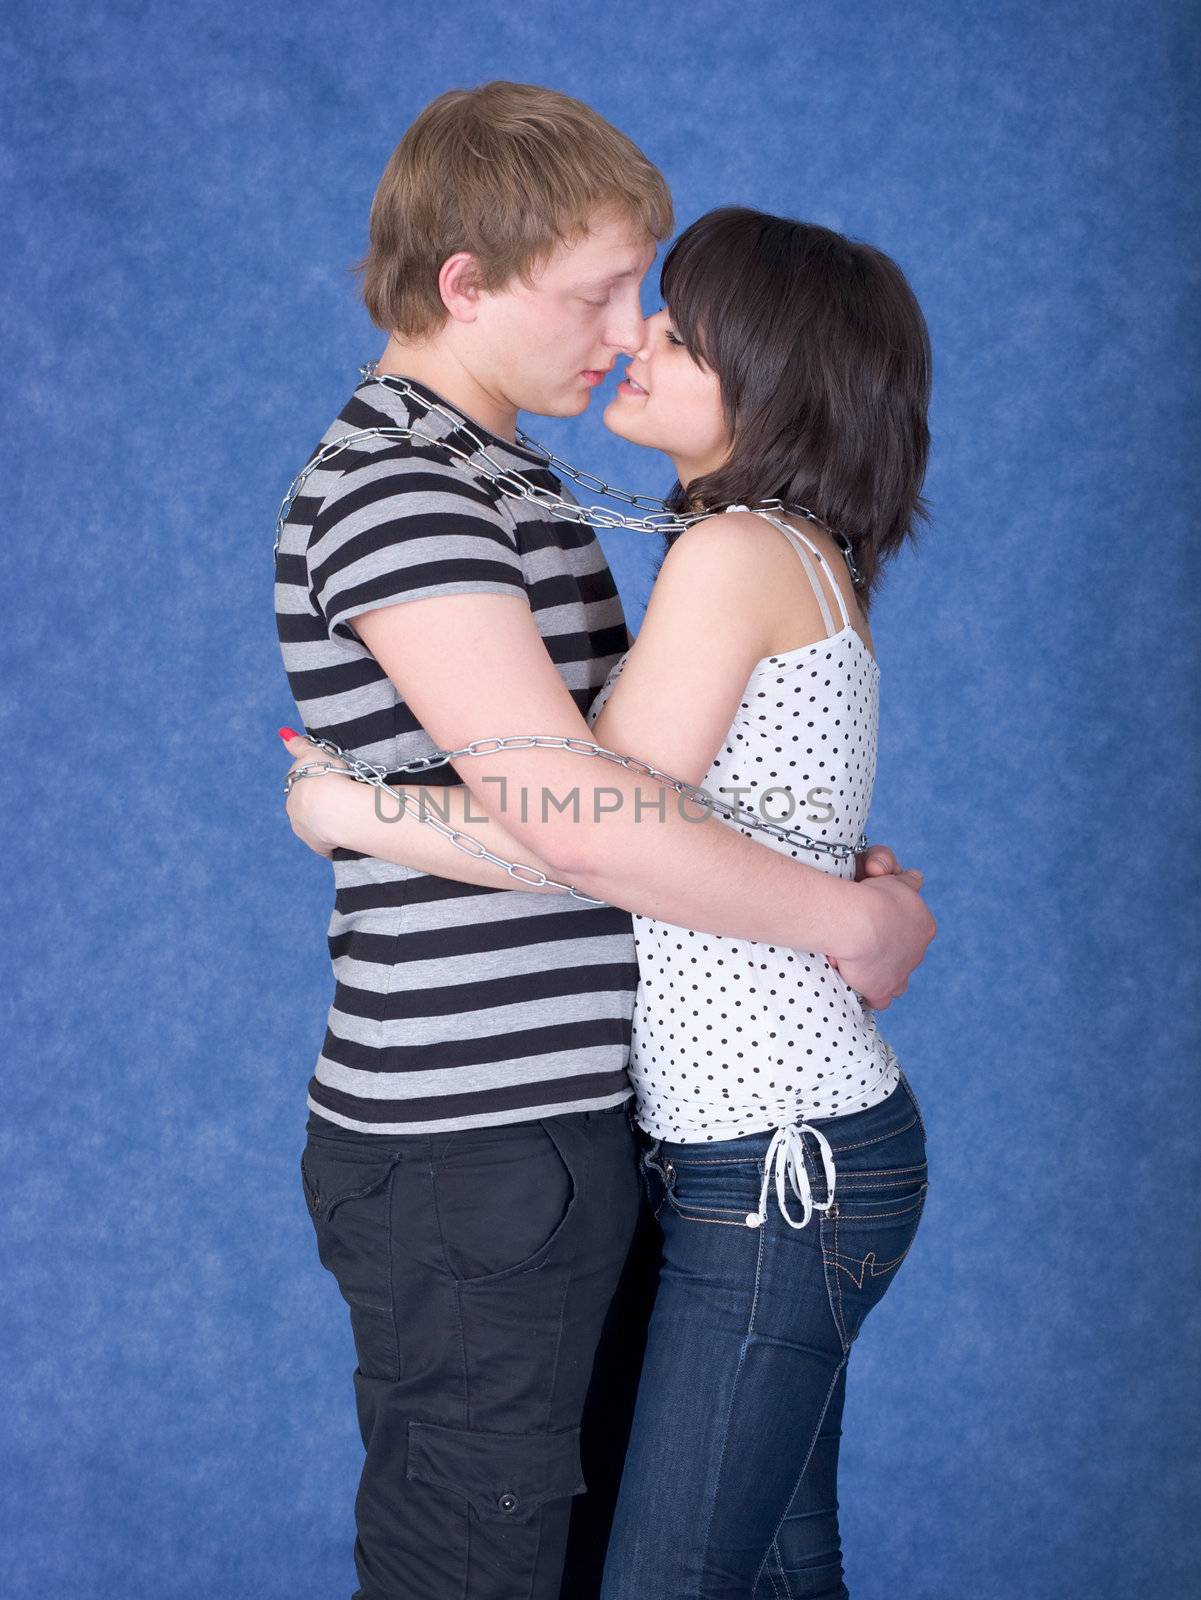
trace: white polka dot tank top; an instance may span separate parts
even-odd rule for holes
[[[898,1060],[877,1030],[875,1015],[821,954],[701,933],[641,915],[632,916],[640,974],[633,1018],[630,1075],[636,1091],[636,1120],[650,1136],[688,1144],[722,1140],[863,1110],[887,1097],[899,1082]],[[752,815],[830,842],[859,843],[867,820],[875,777],[879,675],[876,662],[854,627],[825,556],[806,536],[766,513],[759,513],[790,539],[818,599],[828,637],[757,662],[731,727],[701,785],[716,798],[751,809]],[[854,878],[854,862],[721,818],[749,838],[843,878]],[[842,627],[837,629],[810,555],[823,565],[840,610]],[[594,723],[624,665],[625,655],[615,665],[587,715]]]

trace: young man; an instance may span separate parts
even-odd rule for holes
[[[692,823],[673,808],[651,828],[631,821],[661,797],[659,784],[559,748],[507,749],[430,770],[422,781],[460,785],[595,903],[441,880],[342,849],[334,851],[336,900],[328,935],[337,986],[310,1091],[302,1174],[320,1256],[348,1303],[358,1362],[353,1383],[366,1455],[356,1503],[358,1600],[542,1600],[559,1594],[573,1496],[583,1493],[580,1426],[602,1328],[633,1239],[639,1198],[626,1062],[637,970],[628,912],[644,912],[697,929],[829,952],[859,991],[885,1005],[923,955],[932,924],[916,893],[893,877],[848,885],[715,823]],[[317,450],[351,433],[369,435],[318,462],[292,506],[276,552],[276,613],[284,662],[305,729],[387,769],[497,733],[590,736],[584,713],[629,640],[613,579],[593,531],[534,500],[503,495],[491,480],[499,466],[570,499],[540,457],[515,441],[517,411],[578,415],[615,359],[643,342],[639,284],[673,222],[665,181],[627,138],[576,100],[533,86],[497,83],[441,96],[420,115],[392,155],[373,202],[363,298],[389,340],[373,377],[360,384]],[[514,796],[577,791],[587,825]],[[565,1594],[595,1593],[598,1559],[575,1565]],[[401,426],[420,436],[398,440],[371,431]]]

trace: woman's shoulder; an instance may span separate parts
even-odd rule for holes
[[[668,555],[687,551],[691,558],[716,562],[731,561],[744,556],[748,550],[765,547],[779,538],[765,517],[740,507],[710,514],[698,519],[676,538]]]

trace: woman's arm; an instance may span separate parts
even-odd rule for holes
[[[763,607],[775,571],[795,558],[776,530],[748,513],[729,513],[697,523],[667,554],[651,595],[643,625],[592,727],[597,744],[638,758],[690,784],[700,784],[734,719],[753,668],[767,651],[771,617]],[[564,890],[531,885],[455,847],[437,829],[418,820],[423,802],[428,816],[468,834],[494,854],[563,882],[563,878],[510,833],[492,810],[482,819],[479,802],[463,784],[450,788],[413,784],[394,790],[411,800],[410,815],[401,816],[398,802],[371,785],[323,775],[296,783],[288,802],[289,816],[302,839],[306,829],[331,843],[449,879],[491,887],[561,894]],[[292,755],[312,757],[314,748],[303,740],[288,743]],[[821,637],[821,621],[814,601],[810,620],[814,637]],[[497,733],[524,733],[514,727]]]
[[[774,575],[795,558],[776,531],[753,514],[729,513],[697,523],[668,553],[654,587],[641,630],[591,727],[597,744],[640,758],[688,783],[700,784],[728,733],[755,665],[768,652],[771,617],[764,609],[764,593],[771,592]],[[305,827],[334,844],[460,882],[543,893],[565,892],[523,883],[492,863],[471,857],[413,814],[398,818],[399,804],[373,786],[333,777],[305,779],[294,786],[287,808],[301,838]],[[410,785],[395,790],[412,799],[411,811],[424,802],[430,816],[469,835],[494,854],[554,878],[563,878],[506,830],[493,814],[481,821],[479,802],[463,784],[450,788]],[[793,626],[820,639],[824,632],[815,599],[811,616],[796,615]],[[288,744],[293,756],[313,758],[313,747],[301,739]],[[879,875],[880,864],[869,874],[865,866],[856,876]],[[901,870],[889,851],[890,871]],[[524,729],[497,729],[498,733],[524,733]]]
[[[328,854],[330,848],[348,849],[441,877],[485,887],[564,895],[564,888],[539,885],[514,877],[493,863],[472,856],[451,843],[439,829],[446,826],[460,831],[503,859],[562,882],[561,876],[506,830],[501,823],[483,814],[467,786],[391,785],[387,793],[369,784],[331,774],[308,775],[294,784],[285,804],[296,835],[320,853]],[[301,737],[286,742],[298,765],[315,759],[330,760]],[[420,821],[422,814],[440,825]]]
[[[650,596],[642,627],[592,726],[597,744],[638,756],[684,782],[699,786],[730,731],[755,666],[769,651],[775,616],[769,599],[796,558],[781,534],[763,519],[750,513],[723,513],[698,522],[669,549]],[[822,637],[823,627],[816,600],[803,594],[792,623],[800,639]],[[737,795],[717,796],[734,802]]]

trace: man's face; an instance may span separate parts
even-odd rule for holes
[[[481,293],[473,337],[473,367],[476,377],[516,409],[552,416],[572,416],[586,411],[592,395],[619,355],[635,353],[643,343],[644,327],[639,295],[641,281],[654,259],[657,245],[633,220],[609,211],[594,213],[588,233],[569,246],[559,242],[552,257],[535,272],[531,288],[515,277],[502,290]]]

